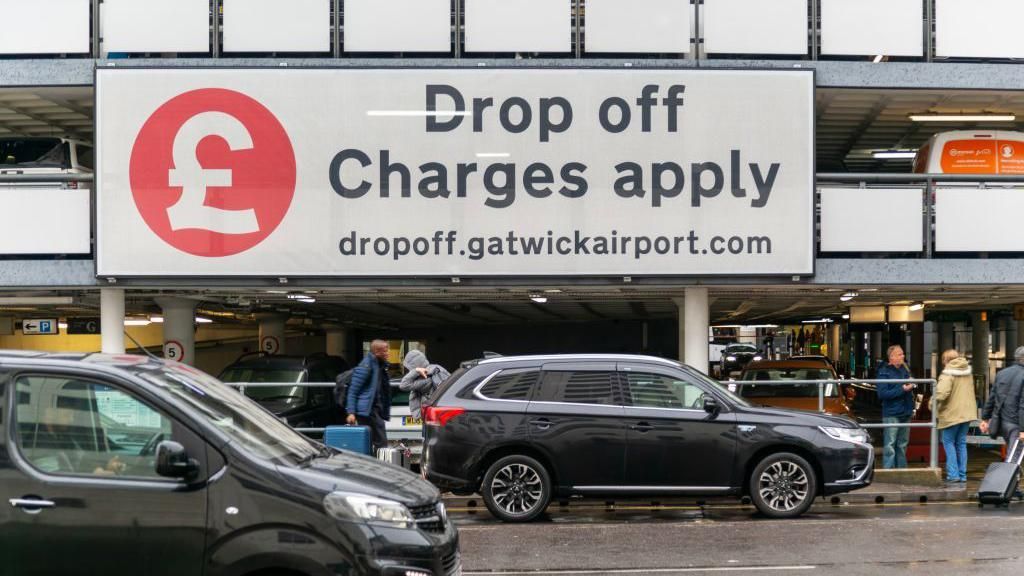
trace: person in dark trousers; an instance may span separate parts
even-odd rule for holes
[[[993,437],[1001,436],[1005,440],[1008,451],[1012,449],[1015,439],[1024,440],[1024,435],[1021,431],[1021,425],[1024,421],[1024,395],[1022,391],[1024,382],[1024,345],[1016,349],[1014,354],[1016,363],[1001,370],[997,374],[982,413],[982,421],[979,427],[982,433],[988,434]]]
[[[380,340],[373,340],[368,353],[353,371],[347,394],[348,415],[346,421],[350,425],[359,424],[370,428],[372,447],[374,454],[378,449],[387,447],[386,423],[390,417],[391,402],[390,391],[390,380],[387,372],[389,348],[387,342]]]
[[[914,384],[893,382],[894,383],[878,383],[877,394],[882,403],[882,423],[887,424],[909,424],[914,411]],[[906,451],[909,442],[909,427],[884,428],[883,439],[883,468],[907,468]],[[898,345],[893,345],[888,348],[888,363],[879,368],[877,375],[878,380],[903,380],[910,379],[911,375],[905,363],[905,357],[902,347]]]

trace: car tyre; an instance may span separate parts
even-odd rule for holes
[[[817,488],[817,478],[813,467],[802,457],[793,453],[784,452],[770,455],[761,461],[754,469],[749,481],[749,489],[751,500],[759,511],[764,515],[771,518],[790,518],[799,516],[808,510],[816,496]]]
[[[484,476],[480,491],[486,506],[493,516],[505,522],[527,522],[533,520],[545,511],[550,501],[552,493],[550,475],[543,465],[535,459],[524,455],[510,455],[499,459],[490,466]]]

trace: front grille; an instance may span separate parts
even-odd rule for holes
[[[460,573],[460,560],[458,551],[457,550],[444,557],[442,564],[443,573],[447,576],[451,576]]]
[[[439,533],[444,532],[445,528],[445,520],[440,511],[438,502],[424,505],[412,507],[409,508],[415,520],[417,527],[426,532]]]

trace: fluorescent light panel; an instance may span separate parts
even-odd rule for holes
[[[919,115],[910,115],[909,120],[916,122],[1012,122],[1016,120],[1016,116],[1012,114],[965,114],[961,115],[941,114],[921,114]]]
[[[65,305],[74,303],[74,298],[70,296],[12,296],[8,297],[0,297],[0,306],[7,305],[13,306],[30,305]]]
[[[892,151],[877,151],[872,154],[875,159],[915,159],[917,152],[912,150],[902,151],[894,150]]]

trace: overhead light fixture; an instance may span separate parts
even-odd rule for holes
[[[206,324],[213,323],[213,320],[208,318],[203,317],[199,317],[197,316],[194,321],[198,324]]]
[[[840,296],[840,300],[845,302],[857,297],[858,293],[855,291],[850,291],[845,293]]]
[[[881,55],[876,55],[873,60],[873,63],[879,63],[883,61],[884,56],[880,54]]]
[[[533,293],[529,295],[530,300],[536,303],[542,304],[547,303],[548,299],[547,297],[540,294]]]
[[[803,324],[818,324],[831,323],[834,321],[829,318],[820,318],[822,319],[806,320],[802,321]]]
[[[911,311],[915,311],[920,310],[924,308],[924,303],[922,302],[915,302],[911,304],[910,304],[908,308]]]
[[[11,296],[9,297],[0,297],[0,306],[20,306],[43,305],[65,305],[74,303],[74,298],[70,296]]]
[[[1017,117],[1013,114],[983,114],[914,114],[909,116],[910,120],[916,122],[1014,122]]]
[[[140,319],[138,318],[130,318],[124,320],[124,326],[131,326],[136,327],[147,326],[151,324],[150,320],[145,318]]]
[[[917,154],[917,150],[888,150],[884,151],[876,151],[872,153],[873,158],[878,159],[914,159]]]
[[[150,322],[155,323],[163,323],[165,319],[161,316],[150,316],[149,318]]]
[[[848,319],[850,318],[850,314],[843,314],[842,317],[844,319]]]

